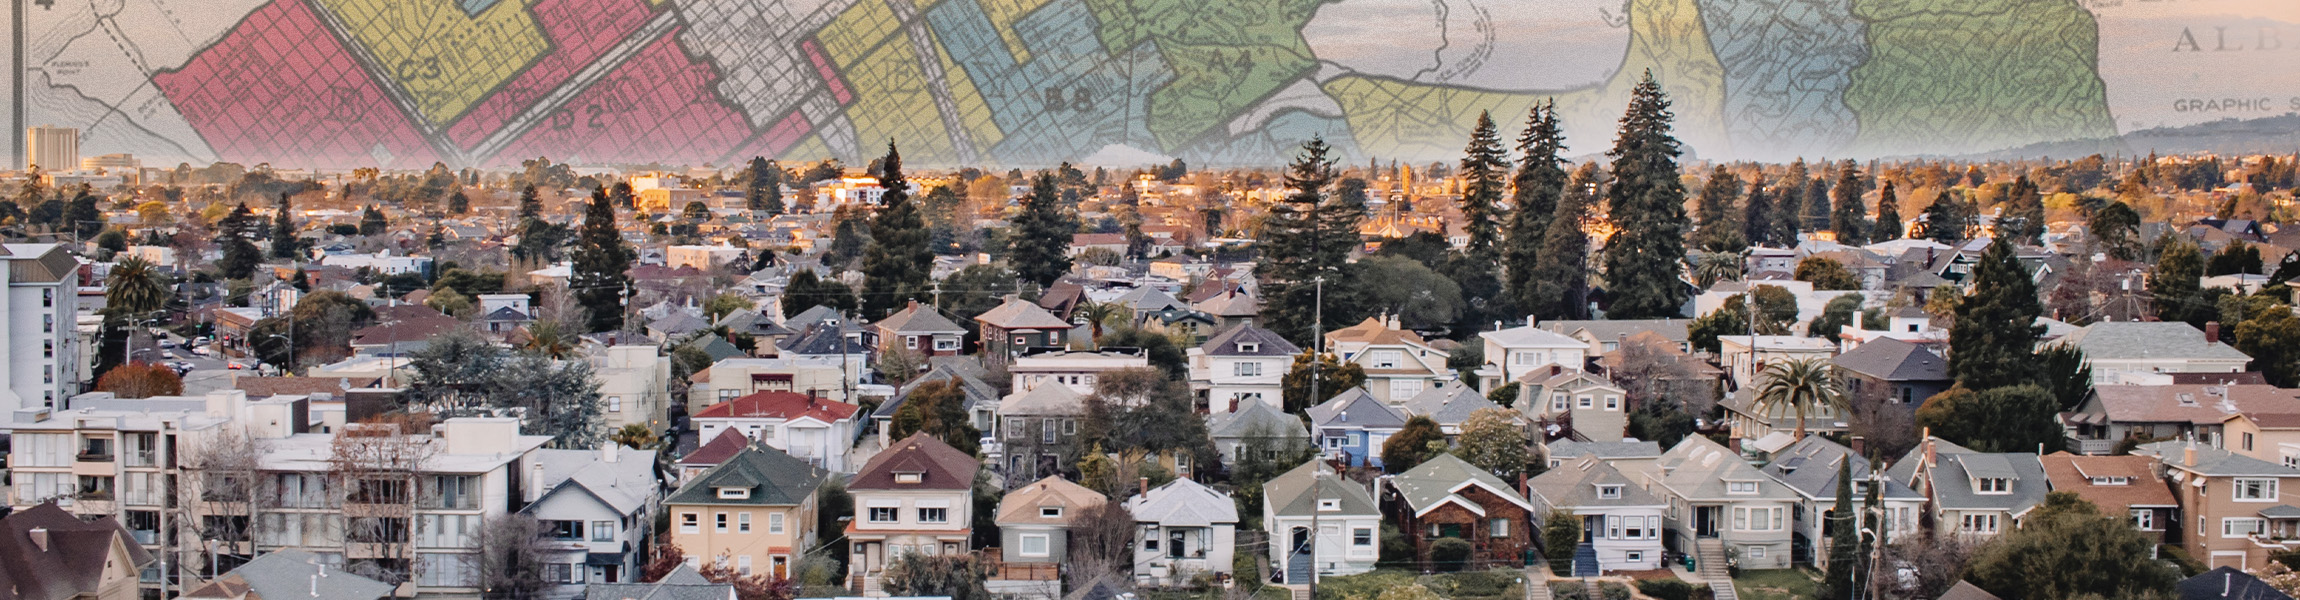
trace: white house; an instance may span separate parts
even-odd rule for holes
[[[1549,365],[1560,365],[1572,369],[1580,369],[1585,366],[1589,347],[1584,341],[1529,325],[1495,331],[1480,332],[1479,337],[1483,340],[1485,364],[1474,371],[1480,382],[1480,390],[1489,391]]]
[[[611,431],[629,424],[642,424],[657,432],[666,428],[665,411],[670,402],[671,364],[669,356],[660,356],[657,347],[649,345],[625,345],[608,347],[603,354],[590,359],[598,381],[603,413],[603,425]]]
[[[1543,523],[1558,510],[1582,520],[1580,544],[1588,547],[1586,553],[1578,552],[1572,575],[1593,574],[1609,571],[1662,569],[1664,519],[1668,502],[1643,488],[1608,461],[1592,454],[1581,456],[1545,472],[1527,482],[1529,497]]]
[[[1188,479],[1178,479],[1126,500],[1124,505],[1137,524],[1137,540],[1133,570],[1137,583],[1145,585],[1169,586],[1186,584],[1199,574],[1232,575],[1238,517],[1232,497]]]
[[[692,420],[702,439],[713,440],[722,430],[735,429],[744,433],[747,437],[834,472],[849,472],[848,452],[855,437],[859,407],[817,396],[781,391],[763,391],[710,406],[694,414]]]
[[[2117,383],[2127,374],[2172,373],[2234,373],[2243,371],[2252,358],[2221,340],[2221,324],[2211,322],[2203,332],[2179,320],[2159,322],[2102,322],[2082,327],[2055,342],[2073,346],[2083,351],[2096,385]]]
[[[1343,363],[1359,365],[1366,374],[1365,388],[1378,399],[1394,406],[1400,405],[1427,389],[1456,378],[1454,371],[1446,366],[1449,353],[1433,348],[1416,333],[1399,328],[1394,315],[1386,319],[1371,317],[1356,325],[1328,332],[1326,336],[1326,351],[1336,354]]]
[[[1056,351],[1025,355],[1015,359],[1007,368],[1013,377],[1011,390],[1018,392],[1029,390],[1048,382],[1065,384],[1081,395],[1092,393],[1100,374],[1111,371],[1149,366],[1146,351],[1139,349],[1106,349],[1098,351]]]
[[[1271,565],[1283,565],[1284,583],[1300,585],[1319,577],[1349,575],[1371,571],[1379,557],[1379,531],[1383,520],[1378,506],[1365,486],[1339,475],[1323,460],[1312,460],[1264,484],[1263,522]]]
[[[663,490],[653,474],[656,451],[624,450],[619,444],[607,443],[600,450],[540,449],[533,454],[536,485],[524,489],[527,504],[521,512],[539,521],[547,551],[542,559],[546,564],[563,565],[570,578],[554,582],[550,594],[571,596],[582,592],[581,584],[638,582],[640,567],[647,561],[646,543]]]
[[[1187,351],[1191,387],[1207,410],[1220,413],[1235,412],[1243,402],[1251,400],[1274,402],[1280,401],[1284,375],[1291,369],[1293,358],[1302,350],[1271,331],[1249,325],[1240,325],[1215,334],[1203,344]]]

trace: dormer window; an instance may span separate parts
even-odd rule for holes
[[[2129,485],[2130,481],[2130,477],[2118,476],[2101,476],[2089,478],[2091,484],[2098,486],[2120,486]]]
[[[2010,480],[2006,478],[1979,478],[1975,480],[1976,486],[1976,493],[1985,494],[2010,494]]]
[[[1599,499],[1621,499],[1622,485],[1597,485],[1598,495]]]
[[[749,499],[751,495],[751,489],[742,487],[719,487],[715,489],[717,499],[723,499],[742,500]]]
[[[1060,507],[1041,507],[1040,514],[1042,518],[1061,518],[1064,510]]]
[[[1259,344],[1252,342],[1241,342],[1237,344],[1237,352],[1249,354],[1258,352]]]
[[[1756,494],[1758,491],[1758,483],[1753,481],[1732,481],[1727,483],[1727,494]]]
[[[1319,499],[1318,510],[1322,512],[1327,511],[1340,511],[1340,504],[1338,499]]]
[[[894,479],[897,484],[918,484],[923,482],[923,472],[899,472],[894,474]]]

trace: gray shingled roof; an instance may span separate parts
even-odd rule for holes
[[[585,600],[726,600],[734,595],[732,584],[713,583],[703,577],[692,567],[681,565],[654,583],[590,583],[586,588]]]
[[[1502,408],[1474,389],[1460,383],[1448,382],[1427,389],[1408,400],[1401,407],[1406,414],[1427,416],[1441,425],[1460,425],[1478,410]]]
[[[1809,435],[1774,454],[1770,463],[1760,470],[1810,498],[1834,499],[1838,483],[1839,463],[1851,458],[1851,476],[1856,481],[1866,480],[1870,472],[1870,463],[1852,452],[1849,448],[1817,435]],[[1881,495],[1886,498],[1922,498],[1913,489],[1902,483],[1887,478]]]
[[[1548,457],[1564,461],[1591,454],[1602,459],[1643,458],[1657,458],[1663,453],[1657,441],[1627,440],[1615,442],[1580,441],[1569,439],[1562,439],[1548,444]]]
[[[1124,505],[1136,522],[1157,523],[1163,526],[1208,526],[1220,523],[1237,523],[1239,519],[1232,498],[1228,495],[1188,479],[1178,479],[1128,499]]]
[[[2019,515],[2042,501],[2049,490],[2049,480],[2038,457],[2034,454],[2016,453],[1980,453],[1953,447],[1944,443],[1936,447],[1937,462],[1929,482],[1937,505],[1945,509],[2000,509]],[[2011,494],[1976,494],[1971,481],[1977,474],[2011,479]]]
[[[2249,356],[2223,343],[2206,343],[2203,332],[2186,323],[2177,321],[2161,322],[2116,321],[2096,323],[2078,329],[2062,338],[2061,343],[2071,344],[2082,350],[2090,360],[2126,360],[2174,358],[2248,360]]]
[[[1662,472],[1659,482],[1678,496],[1692,500],[1793,500],[1796,496],[1794,491],[1750,465],[1737,453],[1702,436],[1689,436],[1664,454],[1657,462]],[[1728,482],[1757,482],[1758,492],[1754,494],[1728,494]]]
[[[1249,325],[1240,325],[1215,334],[1198,348],[1206,354],[1212,356],[1257,356],[1266,357],[1293,356],[1301,353],[1301,349],[1272,331]],[[1250,352],[1241,350],[1244,344],[1252,344],[1255,349]]]
[[[249,586],[250,596],[268,599],[305,598],[325,598],[337,600],[371,600],[391,596],[396,586],[338,569],[328,569],[316,554],[294,549],[283,549],[264,554],[228,572],[224,579],[236,576]]]
[[[1314,459],[1264,483],[1265,498],[1276,516],[1307,516],[1313,513],[1331,515],[1374,515],[1379,513],[1378,507],[1364,486],[1339,476],[1322,459]],[[1317,512],[1317,504],[1320,499],[1336,499],[1340,502],[1339,511]]]
[[[1470,483],[1480,484],[1497,495],[1531,509],[1531,503],[1514,489],[1512,484],[1449,453],[1440,454],[1405,472],[1387,478],[1388,483],[1416,513],[1443,502]],[[1472,507],[1477,503],[1464,501]]]
[[[1569,336],[1578,331],[1586,330],[1592,338],[1601,342],[1612,341],[1649,331],[1660,334],[1663,338],[1675,342],[1685,342],[1689,340],[1689,319],[1643,319],[1639,320],[1556,320],[1538,323],[1540,328]]]
[[[1281,411],[1257,399],[1248,399],[1241,402],[1237,412],[1211,414],[1208,418],[1209,437],[1215,439],[1226,439],[1243,438],[1259,433],[1270,436],[1288,438],[1307,438],[1308,434],[1299,418]]]
[[[1864,343],[1831,359],[1838,368],[1887,381],[1944,381],[1950,379],[1945,359],[1922,346],[1894,338],[1881,338]]]
[[[1401,429],[1407,417],[1372,396],[1362,388],[1351,388],[1340,393],[1321,404],[1307,408],[1305,412],[1317,427],[1332,429]]]
[[[1592,457],[1585,457],[1549,470],[1527,482],[1534,499],[1546,507],[1571,509],[1585,507],[1626,506],[1660,506],[1667,503],[1629,479],[1609,462]],[[1598,497],[1599,485],[1621,485],[1621,497],[1608,499]]]
[[[2238,454],[2211,446],[2181,441],[2166,441],[2142,445],[2134,450],[2134,454],[2154,456],[2167,465],[2209,476],[2257,476],[2300,477],[2300,470]],[[2196,455],[2195,465],[2186,464],[2186,454],[2192,447]]]

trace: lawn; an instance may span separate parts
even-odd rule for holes
[[[1804,569],[1782,569],[1778,570],[1746,570],[1734,580],[1739,597],[1745,600],[1802,600],[1817,597],[1820,575],[1815,572]]]
[[[1521,570],[1505,568],[1482,571],[1420,575],[1408,570],[1384,568],[1358,575],[1324,577],[1317,590],[1319,600],[1338,600],[1346,598],[1371,598],[1391,587],[1418,583],[1441,597],[1451,600],[1516,600],[1523,597],[1524,592],[1519,579],[1524,576]]]

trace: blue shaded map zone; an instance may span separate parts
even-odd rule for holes
[[[1002,162],[1020,164],[1048,164],[1085,157],[1113,143],[1154,150],[1155,143],[1147,128],[1147,102],[1152,92],[1175,77],[1152,45],[1147,43],[1114,56],[1104,51],[1095,33],[1099,24],[1081,0],[1052,0],[1013,24],[1016,34],[1026,45],[1033,60],[1019,65],[977,2],[941,2],[929,10],[927,20],[952,60],[970,76],[984,98],[1004,138],[986,153]]]
[[[459,7],[468,15],[475,17],[498,3],[501,0],[457,0]]]
[[[1858,133],[1859,117],[1845,102],[1845,91],[1850,87],[1852,70],[1869,58],[1864,23],[1851,14],[1851,0],[1696,0],[1712,47],[1724,73],[1723,117],[1737,156],[1745,159],[1778,160],[1798,156],[1810,157],[1847,147]]]

